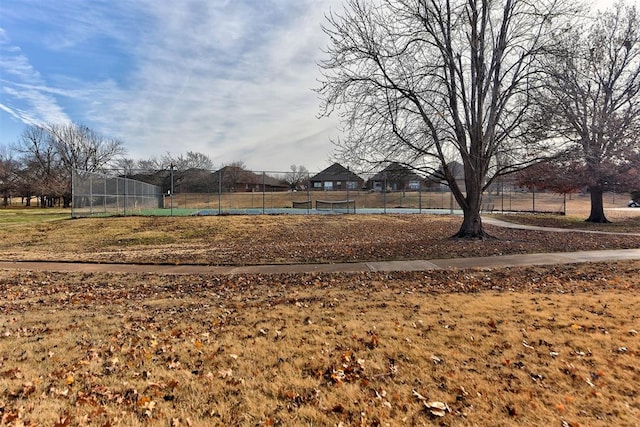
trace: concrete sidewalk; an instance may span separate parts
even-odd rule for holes
[[[327,272],[332,273],[357,272],[427,271],[437,269],[499,268],[503,267],[562,264],[630,260],[640,260],[640,249],[627,249],[625,250],[608,250],[553,253],[525,254],[468,258],[421,260],[368,262],[324,264],[266,265],[246,266],[167,265],[75,263],[59,262],[14,262],[0,261],[0,269],[66,272],[86,272],[172,274],[170,275],[209,274],[229,275],[238,274],[286,274]]]
[[[624,249],[622,250],[607,250],[549,253],[505,255],[501,256],[422,260],[357,262],[351,263],[309,264],[282,264],[243,266],[172,265],[143,264],[92,263],[33,261],[0,261],[0,269],[66,272],[85,272],[171,274],[175,275],[204,274],[230,275],[237,274],[289,274],[322,272],[333,273],[366,272],[422,271],[438,269],[456,269],[497,268],[517,266],[545,265],[633,260],[640,260],[640,249]],[[491,217],[482,217],[483,223],[501,227],[564,233],[580,233],[640,236],[640,233],[623,233],[543,227],[511,223]]]
[[[565,228],[545,227],[512,223],[495,218],[482,216],[482,220],[483,224],[487,224],[505,228],[551,232],[562,233],[579,233],[590,234],[613,235],[636,236],[640,236],[640,233],[630,233],[614,232],[590,230],[577,229]]]

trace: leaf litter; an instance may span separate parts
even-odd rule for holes
[[[0,402],[2,422],[7,425],[51,425],[68,419],[70,424],[125,425],[163,424],[184,425],[244,425],[248,413],[256,424],[290,425],[303,417],[312,425],[348,425],[421,424],[440,420],[448,425],[484,424],[487,420],[524,425],[560,424],[562,419],[575,425],[629,424],[640,415],[640,398],[634,385],[640,381],[640,348],[634,330],[640,329],[639,262],[622,262],[548,267],[392,273],[359,273],[283,275],[181,276],[0,271],[0,289],[8,296],[0,304]]]
[[[176,276],[145,274],[109,274],[0,271],[0,374],[0,425],[290,425],[302,422],[313,425],[481,425],[489,422],[507,425],[632,425],[640,416],[640,398],[634,384],[640,383],[638,331],[640,306],[638,261],[540,267],[419,272],[212,276],[208,275]],[[133,244],[128,251],[111,252],[96,243],[86,256],[98,259],[184,262],[251,263],[298,260],[306,261],[408,256],[486,254],[533,250],[554,245],[552,235],[502,235],[500,242],[453,242],[446,237],[456,231],[450,225],[428,225],[440,237],[426,236],[420,219],[418,227],[399,224],[395,242],[370,221],[365,228],[353,224],[315,228],[311,219],[309,235],[300,232],[298,245],[273,241],[275,236],[298,236],[292,224],[256,240],[250,231],[236,240],[186,243],[186,248]],[[571,248],[602,248],[615,240],[566,237]],[[340,234],[344,251],[323,242],[310,244],[310,240],[335,239]],[[84,256],[67,251],[62,241],[60,257]],[[615,245],[634,246],[636,239],[621,239]],[[54,256],[49,252],[36,250],[29,255]],[[224,251],[211,256],[213,242]]]

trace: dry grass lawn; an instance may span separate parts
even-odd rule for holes
[[[73,274],[0,270],[0,426],[380,426],[465,425],[638,426],[640,421],[640,261],[485,270],[384,273],[217,276],[199,275]],[[128,218],[13,222],[0,230],[0,258],[200,263],[262,263],[443,257],[540,251],[640,247],[639,237],[545,233],[489,228],[500,239],[481,242],[454,242],[447,238],[457,230],[458,218],[420,216]]]
[[[5,425],[183,426],[228,425],[390,426],[401,425],[602,425],[635,426],[640,418],[639,279],[640,262],[499,270],[415,273],[221,277],[0,272],[0,287],[5,298],[0,304],[0,415]]]
[[[490,241],[457,241],[449,238],[460,228],[461,217],[442,215],[355,215],[345,216],[302,215],[298,216],[233,216],[211,217],[140,217],[64,220],[11,224],[0,229],[0,258],[7,260],[49,260],[144,263],[230,265],[337,262],[448,258],[505,254],[632,248],[640,247],[640,236],[616,235],[563,234],[560,240],[554,233],[509,229],[486,226],[487,231],[498,239]],[[614,231],[627,224],[625,232],[635,229],[640,234],[640,224],[631,217],[611,225]]]

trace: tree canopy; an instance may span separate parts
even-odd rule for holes
[[[560,158],[561,162],[568,163],[573,172],[574,182],[579,186],[587,187],[591,195],[591,212],[587,222],[608,222],[604,213],[602,196],[604,191],[631,188],[638,183],[637,166],[640,150],[640,64],[640,16],[636,6],[617,1],[614,6],[584,23],[576,24],[557,35],[555,44],[542,59],[545,72],[544,84],[539,86],[535,93],[536,100],[543,110],[540,119],[549,133],[570,143]]]
[[[323,99],[322,114],[329,115],[336,110],[340,115],[346,136],[337,143],[339,156],[359,162],[396,162],[417,168],[440,169],[465,216],[458,237],[485,237],[480,216],[482,193],[496,177],[520,169],[552,153],[558,147],[551,141],[526,128],[531,107],[530,91],[540,70],[538,58],[571,11],[563,0],[541,0],[534,2],[519,0],[493,1],[479,0],[347,0],[343,10],[329,15],[325,29],[330,38],[326,59],[320,63],[323,79],[319,92]],[[454,160],[462,163],[465,176],[464,187],[459,185],[448,166]]]

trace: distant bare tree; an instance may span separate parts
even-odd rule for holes
[[[170,166],[163,166],[163,162],[155,157],[151,157],[147,159],[141,159],[136,162],[136,168],[140,172],[146,173],[148,174],[157,172],[164,169],[168,168]]]
[[[245,168],[244,162],[240,161],[235,161],[222,168],[223,172],[222,181],[222,185],[225,191],[229,192],[233,192],[237,191],[238,183],[242,181],[247,175]]]
[[[133,159],[125,157],[120,157],[113,162],[113,166],[118,170],[122,172],[126,176],[130,176],[136,173],[136,161]]]
[[[51,206],[56,198],[62,197],[68,186],[64,177],[64,170],[61,159],[57,151],[55,142],[47,130],[41,126],[29,125],[22,132],[15,148],[20,157],[21,167],[19,174],[21,190],[28,201],[33,194],[39,196],[41,207]]]
[[[9,204],[9,198],[14,195],[17,189],[17,183],[18,179],[17,176],[18,164],[8,146],[0,146],[0,194],[2,197],[2,206],[7,207]]]
[[[545,156],[553,148],[550,141],[544,141],[527,131],[525,119],[531,105],[528,93],[537,69],[535,60],[568,13],[568,0],[510,0],[500,1],[478,0],[346,0],[344,10],[329,15],[325,31],[330,38],[326,59],[319,64],[324,76],[319,92],[323,99],[322,114],[329,115],[337,108],[347,137],[337,142],[338,156],[352,162],[397,163],[424,167],[428,173],[440,169],[464,215],[457,237],[486,238],[480,215],[482,195],[495,178],[523,167]],[[464,189],[447,166],[453,161],[459,161],[464,167]]]
[[[197,152],[189,151],[185,154],[182,154],[175,156],[169,153],[162,157],[162,162],[165,166],[173,164],[175,169],[179,171],[184,171],[190,169],[213,170],[213,161],[207,155]]]
[[[307,182],[309,177],[309,172],[305,166],[297,166],[293,163],[290,168],[292,170],[284,176],[284,180],[287,184],[290,190],[298,190],[302,189]]]
[[[577,184],[588,187],[591,199],[591,211],[587,221],[600,223],[609,222],[604,213],[603,192],[624,186],[631,187],[635,178],[633,159],[640,151],[640,39],[640,15],[636,6],[619,2],[587,23],[561,33],[558,46],[544,62],[548,77],[537,94],[544,106],[542,122],[573,144],[563,155],[574,162],[573,178]]]

